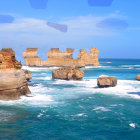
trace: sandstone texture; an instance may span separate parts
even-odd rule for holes
[[[109,87],[115,87],[117,84],[117,79],[115,77],[103,76],[101,78],[100,76],[97,80],[97,84],[100,88]]]
[[[24,56],[26,66],[44,66],[48,67],[52,66],[65,67],[72,66],[74,65],[78,67],[91,66],[98,66],[99,64],[98,58],[99,50],[97,48],[93,47],[92,47],[90,51],[90,56],[87,51],[82,49],[82,50],[79,51],[78,57],[77,59],[73,59],[73,55],[74,49],[66,49],[66,51],[64,52],[62,52],[58,49],[60,48],[53,48],[47,53],[48,59],[45,61],[41,60],[37,55],[37,48],[27,48],[23,53],[23,58]]]
[[[82,79],[84,75],[84,71],[79,69],[75,67],[64,67],[53,71],[52,74],[52,78],[55,79],[72,80],[82,80]]]
[[[16,60],[15,57],[15,52],[11,49],[9,49],[5,48],[7,49],[2,49],[0,52],[0,100],[12,100],[19,99],[20,97],[20,96],[29,94],[31,93],[28,87],[28,86],[25,74],[23,70],[21,69],[22,67],[21,63]]]
[[[31,72],[27,70],[23,70],[25,74],[26,79],[28,82],[31,78],[32,80],[32,73]]]
[[[140,81],[140,75],[137,75],[136,78],[136,80]]]

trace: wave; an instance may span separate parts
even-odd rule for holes
[[[38,106],[46,106],[54,104],[62,103],[66,101],[68,99],[73,99],[78,98],[81,96],[85,96],[88,94],[101,94],[117,96],[122,97],[132,98],[136,99],[140,99],[140,83],[139,81],[131,80],[118,80],[118,83],[116,87],[102,88],[98,88],[97,83],[97,79],[87,79],[80,81],[71,81],[59,80],[55,80],[50,84],[52,84],[52,88],[48,88],[47,85],[45,86],[42,84],[37,84],[34,86],[29,86],[33,96],[29,97],[22,96],[20,100],[12,101],[0,101],[0,104],[10,105],[17,104],[29,105]],[[95,111],[104,110],[104,108],[98,107],[99,108],[94,108]],[[65,85],[62,89],[56,88],[60,86]],[[75,85],[73,86],[67,86],[67,85]],[[55,84],[56,85],[58,86],[55,87]]]
[[[135,128],[135,123],[130,123],[129,126],[132,126],[130,127]]]
[[[7,121],[13,117],[13,115],[16,115],[12,113],[7,111],[1,110],[0,111],[1,117],[0,118],[0,122],[4,122]]]
[[[45,94],[43,95],[39,94],[35,94],[35,95],[27,97],[25,96],[20,96],[22,97],[18,100],[3,101],[0,101],[0,104],[7,105],[5,106],[13,105],[17,105],[21,104],[19,105],[23,104],[21,105],[32,106],[48,106],[48,105],[56,103],[55,101],[54,103],[53,96],[49,95],[45,95]]]
[[[112,111],[106,107],[98,106],[99,107],[95,107],[95,108],[91,110],[94,111],[101,111],[105,112],[108,111]]]
[[[27,97],[25,96],[21,96],[19,100],[18,100],[2,101],[1,99],[0,104],[3,104],[9,106],[7,105],[12,105],[19,104],[26,105],[27,107],[27,105],[31,106],[29,105],[38,106],[45,106],[53,103],[53,104],[57,103],[53,100],[53,95],[48,95],[48,93],[52,92],[54,89],[46,87],[45,88],[42,84],[38,84],[35,86],[29,86],[29,90],[30,89],[32,94]]]
[[[24,66],[21,68],[25,70],[26,69],[32,72],[37,72],[44,71],[42,72],[54,70],[60,68],[58,67],[34,67]]]
[[[45,77],[34,77],[34,79],[41,80],[52,80],[52,77],[47,76]]]
[[[97,80],[95,79],[87,79],[89,80],[77,81],[69,81],[61,80],[57,80],[52,84],[60,85],[65,84],[69,85],[68,84],[72,85],[71,84],[75,86],[75,87],[70,89],[71,92],[73,93],[77,92],[81,93],[98,94],[96,93],[106,94],[117,95],[121,97],[125,97],[124,96],[140,99],[140,98],[139,94],[140,95],[139,91],[140,93],[140,88],[139,81],[131,80],[118,80],[118,83],[116,87],[102,88],[98,88],[97,84]],[[67,88],[65,89],[65,88],[62,90],[68,90]]]
[[[32,93],[41,93],[42,94],[43,93],[50,92],[54,90],[53,88],[49,88],[44,86],[41,84],[37,84],[34,86],[29,86],[29,90],[30,89]]]

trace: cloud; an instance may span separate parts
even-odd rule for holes
[[[101,28],[112,29],[120,29],[118,30],[126,29],[128,26],[127,22],[125,20],[114,18],[109,18],[105,19],[96,24],[97,26],[97,27]]]
[[[0,23],[13,23],[14,21],[14,17],[10,15],[2,14],[0,16]]]
[[[48,0],[29,0],[29,2],[32,8],[37,9],[46,9]]]
[[[60,26],[56,29],[52,28],[45,23],[51,23],[49,22],[41,19],[33,18],[17,17],[13,23],[9,24],[0,24],[0,42],[5,46],[9,47],[16,46],[21,46],[21,44],[24,46],[31,46],[35,47],[46,46],[46,45],[55,47],[56,46],[61,48],[62,47],[67,46],[71,44],[75,44],[79,43],[80,44],[85,42],[89,42],[92,40],[93,43],[94,38],[99,37],[103,37],[114,36],[118,35],[118,32],[97,27],[97,24],[104,20],[108,18],[113,18],[121,17],[120,14],[109,14],[111,15],[103,16],[97,16],[93,15],[81,16],[66,18],[60,21],[55,21],[58,22],[52,25],[56,25]],[[66,32],[67,29],[68,27],[68,32]],[[67,25],[67,27],[62,25]],[[63,31],[64,32],[66,33],[64,35]]]
[[[95,6],[100,7],[108,7],[112,5],[113,0],[88,0],[88,5],[90,6],[92,6],[97,7]]]
[[[67,25],[54,23],[50,22],[47,22],[47,24],[48,26],[53,28],[62,32],[67,32],[67,27],[68,29]]]
[[[105,17],[101,17],[88,15],[89,16],[84,16],[69,18],[66,19],[61,21],[58,21],[56,25],[56,23],[47,22],[49,26],[47,26],[46,22],[46,20],[31,18],[20,18],[16,19],[14,23],[10,24],[4,24],[0,25],[0,32],[13,32],[34,34],[34,33],[38,34],[47,35],[60,35],[61,37],[62,33],[57,30],[55,30],[52,28],[49,27],[52,26],[62,31],[66,31],[67,27],[63,25],[65,25],[69,28],[69,32],[66,33],[65,36],[73,36],[74,39],[74,36],[79,36],[79,38],[82,36],[109,36],[113,34],[112,32],[103,30],[99,28],[96,27],[96,24],[105,19]]]

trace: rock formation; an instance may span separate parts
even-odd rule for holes
[[[78,67],[91,66],[95,66],[99,65],[98,56],[99,50],[97,48],[93,47],[92,47],[90,51],[90,56],[86,50],[81,50],[80,49],[79,54],[77,59],[73,59],[73,57],[72,57],[74,49],[66,49],[66,51],[64,52],[62,52],[58,49],[60,48],[53,48],[47,53],[48,57],[49,58],[45,61],[41,60],[37,55],[37,48],[27,48],[23,53],[23,58],[24,56],[26,66],[47,66],[45,67],[53,66],[57,66],[61,67],[72,66],[74,65]]]
[[[11,49],[2,49],[0,52],[0,100],[10,100],[19,99],[20,96],[29,94],[30,92],[29,88],[28,87],[27,82],[24,71],[21,69],[22,67],[21,63],[16,60],[15,57],[15,52]]]
[[[137,75],[136,78],[136,80],[140,81],[140,75]]]
[[[32,73],[31,72],[27,70],[23,70],[25,74],[26,79],[28,82],[31,78],[32,80]]]
[[[101,78],[100,76],[97,80],[97,84],[100,88],[109,87],[115,87],[117,84],[117,79],[115,77],[103,76]]]
[[[79,69],[75,67],[64,67],[53,71],[52,74],[52,78],[55,79],[72,80],[82,80],[82,79],[84,75],[84,71]]]

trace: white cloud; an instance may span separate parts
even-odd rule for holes
[[[14,23],[10,24],[0,24],[0,42],[5,45],[10,44],[12,47],[12,44],[17,45],[24,44],[29,46],[34,45],[43,45],[48,44],[51,46],[58,45],[59,48],[59,44],[63,45],[66,43],[79,42],[77,41],[82,42],[82,41],[86,42],[88,38],[92,38],[100,36],[104,37],[117,35],[118,34],[110,30],[102,29],[96,27],[96,24],[106,18],[113,17],[121,17],[120,13],[116,12],[115,13],[105,16],[95,16],[93,15],[83,16],[68,18],[64,20],[57,22],[59,24],[66,24],[68,27],[68,32],[66,33],[61,32],[55,29],[48,26],[46,25],[47,21],[45,20],[32,18],[18,17],[17,18]]]

